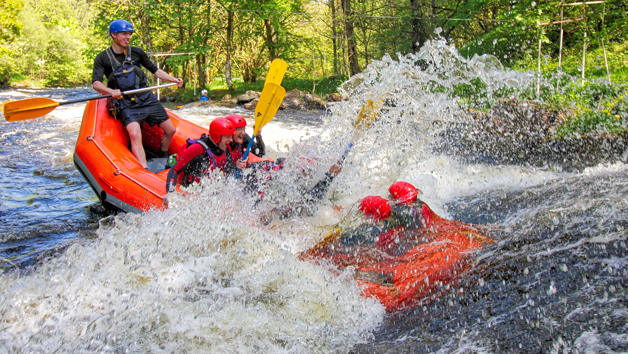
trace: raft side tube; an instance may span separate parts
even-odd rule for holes
[[[74,164],[76,168],[81,174],[91,188],[97,196],[103,205],[109,204],[125,212],[138,213],[143,213],[140,209],[134,207],[105,192],[96,181],[94,177],[76,153],[74,153]]]

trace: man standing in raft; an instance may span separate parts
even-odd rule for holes
[[[209,137],[203,135],[200,139],[194,140],[188,140],[188,144],[183,146],[177,153],[178,159],[176,165],[169,170],[166,188],[169,193],[174,191],[178,182],[185,187],[193,183],[198,183],[202,177],[208,176],[211,171],[218,169],[222,171],[226,174],[235,174],[236,166],[232,158],[227,149],[229,145],[233,140],[233,135],[236,129],[230,120],[223,118],[217,118],[210,123],[209,132]],[[182,179],[178,176],[183,173]]]
[[[168,149],[176,130],[164,108],[151,91],[136,94],[122,97],[121,92],[148,86],[147,78],[140,66],[145,67],[156,77],[162,80],[177,83],[178,87],[182,87],[184,81],[180,78],[175,78],[158,68],[141,48],[129,46],[129,41],[134,31],[132,25],[126,20],[113,20],[109,27],[109,33],[112,39],[112,46],[99,54],[95,58],[92,77],[93,88],[101,94],[111,94],[115,104],[119,104],[120,118],[130,137],[132,152],[142,166],[147,168],[147,162],[142,140],[141,124],[145,121],[151,126],[158,125],[164,132],[161,142],[161,147],[158,157],[166,157]],[[103,77],[107,77],[107,85],[103,84]]]

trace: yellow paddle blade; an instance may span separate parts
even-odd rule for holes
[[[280,59],[275,59],[271,64],[265,83],[265,85],[271,83],[278,85],[280,85],[287,69],[287,63]]]
[[[368,99],[363,106],[354,124],[354,128],[358,130],[362,130],[367,129],[371,125],[375,118],[377,114],[379,108],[372,100]]]
[[[5,103],[4,108],[4,115],[6,120],[10,122],[14,121],[18,121],[41,117],[53,111],[59,104],[59,103],[53,100],[45,98],[32,98],[28,99]]]
[[[256,136],[259,130],[265,125],[272,120],[280,106],[286,93],[284,88],[274,83],[267,83],[264,88],[261,94],[255,110],[255,125],[254,136]]]

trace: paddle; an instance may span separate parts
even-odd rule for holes
[[[367,99],[360,111],[356,120],[353,125],[355,129],[355,131],[350,141],[348,146],[341,157],[338,161],[338,165],[342,166],[347,156],[351,150],[353,146],[354,142],[358,137],[359,134],[363,133],[366,129],[370,127],[376,116],[379,108],[371,99]],[[315,195],[312,193],[316,190],[316,186],[309,192],[314,196],[321,200],[323,199],[327,191],[326,187],[319,195]],[[330,177],[329,184],[334,177]]]
[[[273,83],[277,85],[281,85],[282,80],[285,74],[287,67],[287,63],[280,59],[275,59],[271,64],[265,83],[265,84]]]
[[[41,97],[37,98],[32,98],[6,103],[4,106],[4,111],[5,119],[10,122],[25,120],[41,117],[51,112],[58,106],[93,100],[94,100],[112,97],[111,93],[106,95],[99,95],[73,100],[61,102],[57,102],[51,99]],[[144,92],[161,88],[176,86],[178,83],[170,83],[162,85],[143,88],[122,92],[122,95],[126,95]]]
[[[272,120],[282,102],[286,92],[284,88],[274,83],[266,83],[258,101],[255,112],[255,128],[253,134],[242,159],[243,161],[247,160],[252,147],[252,145],[260,129]],[[236,175],[236,179],[238,179],[241,172],[238,168]]]
[[[377,115],[378,107],[371,99],[368,99],[362,107],[358,116],[356,120],[353,125],[355,129],[354,133],[347,148],[338,162],[338,164],[342,165],[350,151],[353,146],[354,142],[358,137],[358,135],[370,127],[376,116]]]

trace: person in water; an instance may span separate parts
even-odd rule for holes
[[[338,235],[342,244],[346,246],[355,246],[361,244],[374,244],[381,248],[390,247],[393,242],[399,242],[399,235],[405,234],[407,230],[425,228],[431,226],[434,220],[441,219],[428,206],[418,198],[418,189],[411,184],[403,181],[399,181],[392,184],[389,189],[391,201],[379,196],[367,196],[359,202],[359,209],[363,214],[366,220],[347,227]]]
[[[211,98],[208,97],[208,91],[206,89],[202,89],[204,90],[201,90],[201,94],[200,101],[211,101]]]
[[[375,297],[389,310],[404,309],[434,298],[449,289],[449,285],[473,266],[468,260],[470,253],[492,240],[483,234],[485,228],[439,217],[424,203],[417,198],[418,190],[409,183],[399,181],[390,186],[388,199],[378,196],[369,196],[362,199],[322,241],[301,253],[299,259],[317,262],[324,260],[341,269],[350,268],[365,297]]]
[[[229,120],[224,118],[216,118],[210,123],[209,130],[209,136],[204,135],[200,138],[196,140],[188,140],[188,144],[182,147],[177,154],[178,157],[176,165],[169,170],[166,188],[168,192],[174,192],[175,188],[178,182],[185,187],[193,183],[198,183],[202,177],[209,175],[211,171],[217,169],[223,172],[227,175],[234,175],[237,168],[231,156],[228,151],[229,144],[232,143],[235,130],[233,123]]]
[[[118,19],[111,22],[109,28],[109,33],[112,40],[112,45],[104,51],[98,54],[94,61],[92,77],[93,89],[102,94],[111,94],[114,104],[119,104],[120,118],[130,137],[132,153],[143,167],[147,167],[146,155],[142,142],[142,135],[141,126],[145,120],[151,126],[157,125],[163,130],[160,151],[156,154],[160,157],[166,157],[168,149],[176,130],[164,108],[151,91],[130,95],[121,96],[121,92],[140,88],[148,87],[147,78],[140,66],[142,66],[148,70],[156,77],[162,80],[177,83],[178,87],[182,87],[184,81],[180,78],[175,78],[157,67],[141,48],[129,46],[129,42],[134,30],[132,25],[127,21]],[[107,80],[107,86],[103,82],[105,76]]]

